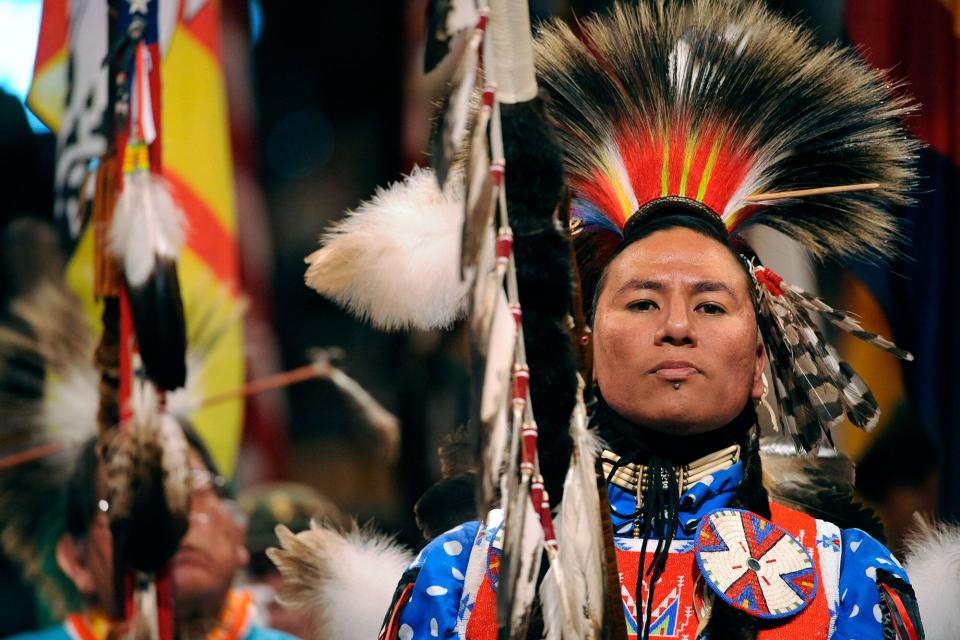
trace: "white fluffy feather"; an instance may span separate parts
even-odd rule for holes
[[[544,539],[544,535],[539,516],[534,510],[529,497],[529,483],[521,482],[520,488],[516,492],[507,514],[504,528],[506,540],[502,564],[503,570],[498,593],[498,608],[509,602],[509,611],[504,614],[509,620],[511,638],[525,637],[536,593],[537,579],[540,569]]]
[[[604,557],[605,551],[595,466],[602,445],[597,437],[587,429],[586,411],[581,398],[575,408],[571,423],[571,434],[575,447],[564,485],[564,491],[557,521],[558,547],[557,563],[562,573],[556,574],[552,566],[541,585],[541,595],[544,608],[545,636],[548,640],[587,639],[599,637],[603,623],[604,591]],[[557,577],[563,575],[565,589],[561,590]],[[570,617],[570,623],[563,625],[564,610]],[[565,607],[560,599],[565,595],[568,600]]]
[[[413,561],[413,554],[390,539],[367,528],[341,532],[330,526],[313,521],[309,529],[295,534],[281,524],[276,530],[282,548],[272,548],[266,551],[285,579],[277,600],[286,606],[306,611],[312,617],[315,640],[367,640],[377,637],[384,616],[391,603],[395,587],[407,566]]]
[[[960,539],[960,525],[941,524],[935,527],[928,527],[909,542],[907,555],[904,565],[913,585],[917,597],[926,640],[955,640],[960,632]]]
[[[376,193],[373,199],[351,212],[320,239],[323,247],[307,257],[306,283],[311,287],[341,304],[355,315],[382,329],[395,330],[410,328],[432,329],[448,326],[464,315],[470,283],[459,279],[460,237],[463,219],[463,194],[458,177],[448,181],[447,190],[442,193],[431,170],[415,169],[406,179]]]
[[[99,376],[91,360],[87,363],[79,364],[62,373],[49,375],[43,406],[43,416],[42,423],[47,434],[54,438],[78,442],[83,442],[97,433],[97,413],[99,406]]]
[[[138,171],[125,178],[123,189],[118,199],[110,232],[110,247],[113,254],[121,263],[128,282],[133,286],[142,285],[153,271],[158,257],[176,260],[185,238],[186,217],[172,197],[163,181],[148,171]]]

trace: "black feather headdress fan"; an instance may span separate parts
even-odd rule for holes
[[[740,234],[750,226],[764,223],[798,240],[816,259],[862,255],[878,258],[895,252],[898,238],[895,221],[887,209],[907,202],[915,179],[913,162],[917,144],[907,136],[899,119],[913,107],[882,74],[863,64],[849,48],[816,46],[810,33],[770,13],[758,2],[692,0],[688,2],[645,2],[635,6],[618,5],[608,17],[586,22],[578,34],[560,22],[543,28],[536,47],[538,82],[550,94],[549,109],[557,128],[572,196],[571,227],[587,301],[605,265],[630,235],[630,226],[647,217],[673,211],[699,216],[718,226],[742,255],[754,279],[760,326],[774,375],[780,426],[807,451],[846,416],[859,427],[871,428],[880,414],[875,400],[858,375],[831,353],[811,315],[815,311],[840,328],[908,360],[911,355],[861,328],[856,320],[794,286],[760,264]]]

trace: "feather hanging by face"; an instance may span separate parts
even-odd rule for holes
[[[775,393],[780,409],[781,425],[785,434],[793,436],[798,446],[805,451],[814,448],[823,434],[831,440],[830,430],[846,417],[856,426],[868,431],[877,424],[880,414],[879,404],[865,383],[848,364],[840,359],[824,338],[809,312],[815,311],[855,337],[908,361],[913,359],[912,355],[879,335],[863,330],[859,323],[850,315],[832,308],[824,301],[785,281],[767,267],[751,265],[750,271],[754,281],[761,329],[774,374]]]

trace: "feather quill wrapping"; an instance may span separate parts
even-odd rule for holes
[[[492,52],[487,54],[492,71],[492,75],[496,80],[499,99],[502,103],[509,104],[528,102],[537,97],[538,90],[536,81],[533,58],[533,42],[530,34],[529,3],[507,0],[490,0],[490,41]]]
[[[586,409],[580,397],[571,420],[571,435],[574,445],[574,452],[565,482],[563,499],[560,504],[557,532],[559,542],[557,565],[561,567],[568,601],[564,607],[558,601],[561,596],[559,577],[551,566],[542,583],[540,593],[544,609],[545,637],[549,640],[567,640],[600,638],[604,620],[605,576],[604,572],[605,554],[602,519],[597,488],[596,461],[602,446],[595,434],[587,430]],[[561,624],[564,610],[570,617],[570,624]]]
[[[316,639],[368,640],[377,637],[384,611],[388,610],[392,600],[394,588],[406,568],[413,560],[413,555],[394,541],[367,528],[353,528],[344,532],[330,525],[313,521],[309,529],[295,534],[281,524],[276,530],[281,546],[266,552],[285,578],[277,600],[285,606],[307,612],[311,616]]]
[[[465,315],[470,284],[459,279],[460,235],[463,218],[463,190],[458,180],[452,180],[444,192],[440,190],[431,170],[415,169],[406,179],[376,193],[373,199],[351,212],[320,239],[322,247],[307,258],[306,284],[320,293],[336,301],[357,317],[385,330],[399,330],[409,328],[433,329],[446,327]]]

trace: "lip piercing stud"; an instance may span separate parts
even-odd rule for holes
[[[675,390],[679,390],[680,388],[680,384],[679,382],[675,382],[673,383],[673,387]]]

